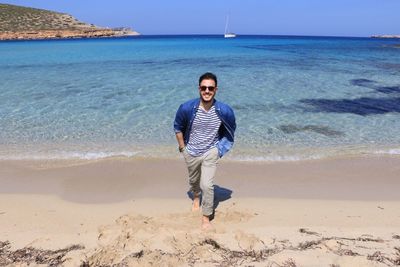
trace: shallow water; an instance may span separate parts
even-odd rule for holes
[[[0,42],[0,159],[100,158],[114,156],[178,157],[172,125],[176,110],[183,101],[197,97],[197,79],[203,72],[212,71],[219,76],[217,99],[231,105],[235,112],[238,124],[235,147],[226,157],[235,160],[292,160],[354,154],[400,154],[400,49],[394,47],[399,41],[388,39],[348,38],[244,36],[233,39],[225,39],[219,36],[141,36],[136,38]]]

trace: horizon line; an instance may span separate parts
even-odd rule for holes
[[[368,36],[353,36],[347,35],[349,36],[343,35],[312,35],[290,34],[245,34],[235,33],[237,37],[244,36],[262,36],[283,37],[315,37],[336,38],[372,38],[372,36],[373,36],[390,35],[388,34],[376,34]],[[141,34],[137,36],[133,36],[131,37],[150,36],[217,36],[222,36],[225,34],[221,33],[164,33],[156,34],[158,33],[147,34],[139,33]]]

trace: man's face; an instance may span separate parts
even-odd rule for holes
[[[218,88],[215,85],[215,81],[211,79],[206,79],[202,80],[199,86],[199,93],[202,100],[202,101],[207,103],[208,102],[212,101],[216,93]]]

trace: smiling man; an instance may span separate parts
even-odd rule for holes
[[[200,195],[202,195],[202,228],[206,230],[212,227],[210,219],[214,212],[214,177],[218,161],[224,154],[230,150],[233,145],[236,126],[235,118],[233,110],[227,105],[216,100],[215,96],[218,89],[217,84],[217,77],[212,73],[207,72],[199,78],[199,85],[198,89],[200,97],[195,99],[190,100],[180,105],[175,117],[174,128],[178,144],[179,150],[182,153],[188,168],[190,189],[193,194],[193,199],[192,210],[196,211],[200,209]]]

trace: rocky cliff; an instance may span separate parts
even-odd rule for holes
[[[5,4],[0,4],[0,40],[27,39],[67,38],[80,38],[103,37],[112,37],[138,35],[140,34],[128,28],[124,28],[112,29],[99,27],[92,24],[85,23],[78,20],[69,14],[61,13],[45,10]]]

